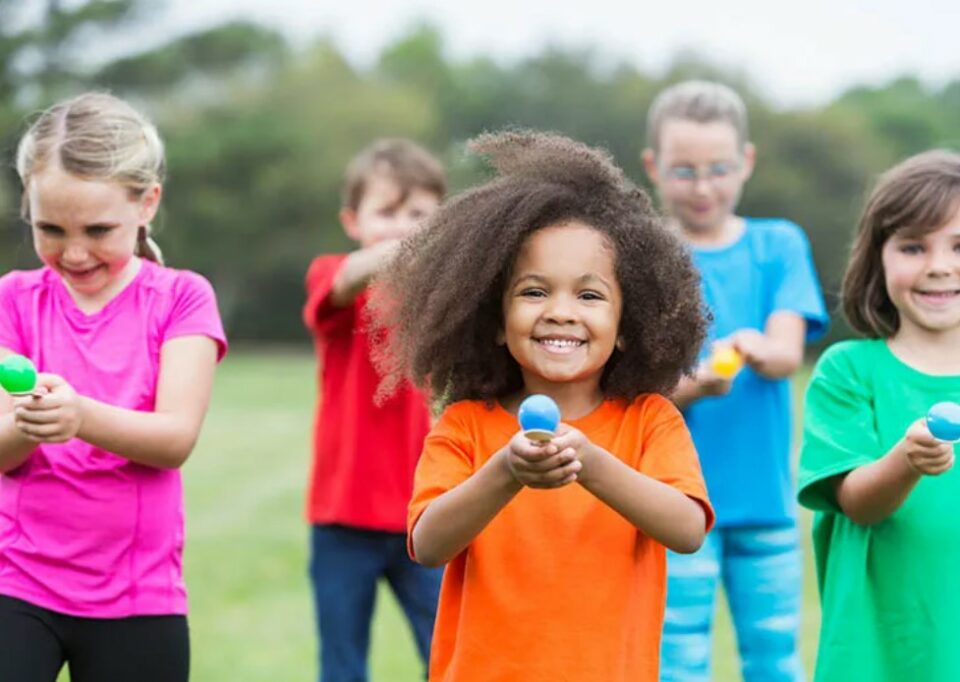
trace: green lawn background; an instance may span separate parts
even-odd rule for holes
[[[186,576],[191,598],[192,676],[193,682],[307,682],[316,679],[314,623],[306,569],[307,527],[303,516],[305,483],[310,465],[310,434],[315,387],[313,358],[309,353],[235,349],[219,369],[213,400],[200,442],[184,470],[187,504]],[[412,638],[392,594],[381,587],[373,628],[370,664],[372,682],[412,682],[421,678]],[[809,542],[809,517],[804,515],[805,580],[802,651],[808,670],[812,670],[819,619]],[[719,608],[713,679],[724,681],[739,679],[731,627],[724,608]]]

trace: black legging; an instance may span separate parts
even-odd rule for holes
[[[84,618],[64,615],[12,598],[0,595],[0,680],[7,682],[54,682],[65,661],[69,667],[71,682],[187,682],[189,674],[189,638],[186,616],[148,616],[112,619]]]

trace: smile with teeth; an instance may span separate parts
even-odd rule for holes
[[[564,337],[544,337],[536,338],[535,336],[534,340],[538,345],[550,352],[561,354],[571,353],[581,346],[585,345],[586,341],[579,339]]]
[[[941,303],[948,302],[954,299],[960,294],[960,290],[953,289],[951,290],[933,290],[929,291],[919,290],[915,291],[915,295],[923,301],[933,303]]]

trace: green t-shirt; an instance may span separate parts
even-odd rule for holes
[[[892,354],[883,339],[841,342],[824,353],[814,371],[806,395],[799,479],[799,503],[816,511],[813,535],[822,608],[822,622],[815,677],[816,682],[960,682],[960,476],[957,467],[937,477],[922,477],[902,506],[886,520],[869,527],[857,525],[840,512],[830,478],[883,457],[903,436],[911,423],[925,415],[932,404],[946,400],[960,401],[960,376],[929,376],[907,366]]]

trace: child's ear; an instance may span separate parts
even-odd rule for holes
[[[657,168],[655,153],[651,148],[645,148],[641,154],[641,159],[645,170],[652,183],[657,184],[659,183],[659,176]]]
[[[502,346],[506,344],[505,336],[505,332],[503,327],[499,327],[497,332],[495,340],[498,346]]]
[[[148,224],[152,222],[158,210],[162,193],[162,187],[158,182],[144,191],[140,201],[140,222],[144,224]]]
[[[342,207],[339,213],[339,219],[346,235],[351,239],[360,242],[360,233],[357,220],[357,211],[348,207]]]
[[[616,348],[622,352],[626,349],[626,344],[623,336],[618,336],[616,343]]]
[[[756,150],[754,145],[749,142],[744,145],[743,156],[744,160],[743,173],[743,180],[744,182],[749,179],[753,171],[756,157]]]

